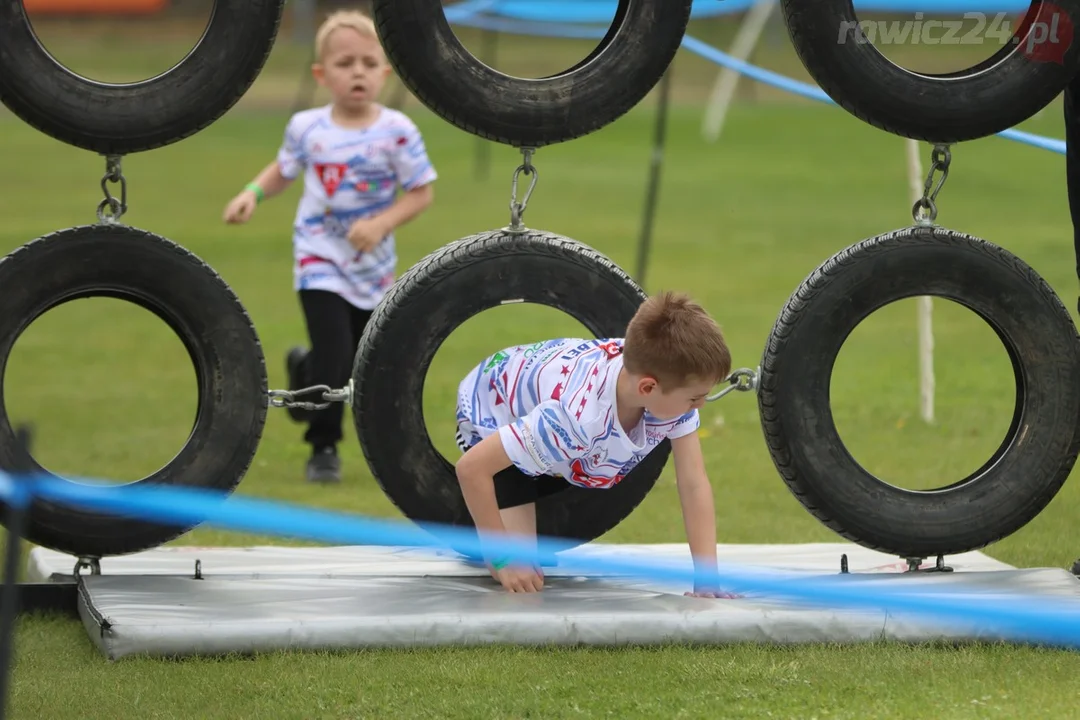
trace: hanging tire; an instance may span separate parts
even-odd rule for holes
[[[248,315],[227,284],[201,260],[177,244],[156,235],[121,225],[98,225],[71,228],[34,240],[0,260],[0,286],[3,290],[4,312],[0,314],[0,469],[11,473],[50,474],[34,459],[13,428],[4,401],[4,377],[8,359],[19,336],[37,317],[65,302],[85,297],[109,297],[130,301],[156,314],[177,333],[193,360],[199,393],[196,420],[185,445],[164,467],[136,483],[197,487],[232,492],[245,475],[259,444],[268,406],[267,376],[261,345]],[[25,536],[30,542],[72,555],[101,557],[131,553],[158,546],[187,532],[192,526],[165,525],[94,512],[39,499],[31,505]]]
[[[388,498],[409,518],[418,522],[474,527],[452,464],[433,446],[423,416],[423,390],[426,374],[438,349],[453,330],[478,313],[505,303],[533,302],[568,313],[598,337],[621,337],[646,294],[616,265],[591,248],[563,236],[533,230],[522,234],[492,231],[463,238],[436,251],[411,268],[394,285],[375,311],[360,341],[353,371],[352,413],[361,447],[373,474]],[[670,441],[665,440],[644,458],[618,485],[602,490],[572,487],[536,502],[538,534],[564,539],[566,547],[596,539],[626,519],[653,487],[670,455]],[[477,360],[494,348],[476,347]]]
[[[835,255],[810,275],[789,299],[771,331],[761,364],[759,405],[765,438],[774,464],[798,501],[831,530],[866,547],[912,559],[976,550],[1016,532],[1040,513],[1067,480],[1080,448],[1080,341],[1072,317],[1050,287],[1026,264],[1006,250],[978,238],[942,229],[909,228],[867,239]],[[974,311],[996,331],[1012,362],[1017,390],[1014,416],[1002,444],[980,469],[945,488],[922,492],[896,488],[870,474],[854,460],[839,437],[828,401],[833,364],[847,336],[872,312],[895,300],[924,295],[948,298]]]
[[[1052,5],[1033,0],[1026,16],[1003,47],[986,60],[962,71],[939,75],[913,72],[894,64],[874,47],[873,25],[869,34],[860,26],[851,0],[781,0],[784,17],[795,51],[814,80],[838,105],[868,124],[903,137],[939,143],[954,143],[977,139],[1010,129],[1029,119],[1058,96],[1080,69],[1080,43],[1073,43],[1073,30],[1080,25],[1080,0],[1058,0]]]
[[[373,0],[372,11],[385,52],[403,84],[432,111],[458,128],[490,140],[518,147],[536,148],[581,137],[612,123],[639,103],[659,81],[679,49],[690,15],[692,0],[619,0],[611,27],[598,46],[583,61],[558,74],[536,80],[511,77],[483,64],[460,43],[445,15],[442,0]]]
[[[125,155],[162,147],[193,135],[223,116],[244,94],[259,75],[274,44],[285,0],[215,0],[207,29],[191,52],[172,68],[151,79],[130,83],[101,83],[73,73],[52,57],[36,37],[21,0],[0,1],[0,101],[27,124],[55,139],[95,153]]]

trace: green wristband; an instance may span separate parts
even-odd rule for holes
[[[497,558],[490,561],[491,567],[496,570],[500,570],[504,568],[509,565],[510,561],[508,558]]]
[[[258,203],[261,203],[265,198],[265,194],[262,188],[258,184],[251,182],[246,185],[244,189],[254,192],[256,196]]]

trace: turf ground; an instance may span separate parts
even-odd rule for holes
[[[78,622],[37,616],[19,623],[11,716],[21,718],[673,717],[876,718],[1068,717],[1075,711],[1077,658],[1071,653],[1026,648],[869,645],[856,647],[585,649],[487,649],[290,654],[187,661],[126,660],[112,665],[96,653]],[[686,54],[675,64],[678,79],[647,291],[671,288],[693,292],[723,324],[738,366],[755,366],[778,310],[803,278],[830,255],[865,237],[910,223],[904,143],[834,108],[763,90],[743,90],[715,147],[700,140],[702,98],[716,68]],[[100,298],[68,304],[37,321],[17,345],[4,380],[12,417],[37,426],[37,458],[55,472],[128,480],[150,473],[179,449],[193,415],[193,374],[176,340],[146,312]],[[290,281],[289,229],[299,187],[260,208],[252,223],[236,229],[220,223],[223,205],[276,151],[307,53],[283,42],[250,95],[216,125],[177,145],[125,159],[130,209],[125,221],[175,240],[205,259],[234,288],[251,314],[266,352],[272,387],[285,388],[283,355],[305,332]],[[934,303],[937,423],[927,427],[918,417],[915,303],[910,300],[877,312],[845,346],[834,382],[834,411],[850,450],[870,470],[909,488],[938,486],[982,464],[1006,428],[1013,386],[1004,353],[989,329],[971,314],[941,300]],[[1077,289],[1061,156],[996,137],[954,147],[952,172],[940,197],[940,223],[986,238],[1015,252],[1046,278],[1073,310]],[[525,222],[587,242],[633,270],[645,188],[654,97],[593,136],[537,153],[540,180]],[[715,492],[721,543],[813,542],[837,539],[795,502],[771,466],[753,397],[735,393],[703,410],[703,443]],[[5,161],[0,253],[56,229],[94,221],[102,159],[50,140],[7,115],[0,115],[0,155]],[[487,177],[475,176],[475,138],[451,127],[411,101],[404,107],[421,127],[440,175],[434,208],[398,233],[402,269],[458,236],[507,224],[510,176],[519,159],[511,149],[492,145]],[[342,449],[346,477],[339,488],[304,484],[302,429],[271,408],[261,448],[240,493],[379,516],[398,516],[366,470],[350,425]],[[458,378],[481,356],[504,345],[582,331],[575,321],[545,308],[512,306],[475,317],[443,346],[427,380],[425,412],[432,435],[444,453],[452,453],[452,395]],[[169,42],[126,28],[119,43],[92,25],[40,25],[43,40],[74,69],[99,79],[132,80],[165,68],[196,35]],[[1036,520],[986,552],[1017,566],[1068,566],[1080,552],[1080,495],[1073,480]],[[684,542],[671,468],[645,503],[604,540],[612,542]],[[531,40],[498,65],[538,77],[584,51],[578,43]],[[200,527],[178,544],[288,543]],[[782,39],[759,52],[759,65],[806,78]],[[1061,137],[1059,103],[1023,129]],[[726,47],[731,28],[706,26],[692,32]]]

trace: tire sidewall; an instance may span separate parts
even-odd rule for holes
[[[517,146],[536,148],[581,137],[608,125],[636,106],[657,84],[678,52],[690,17],[692,0],[634,0],[630,3],[618,33],[608,33],[608,46],[571,70],[543,78],[529,79],[510,77],[482,63],[464,47],[447,20],[440,0],[374,0],[372,7],[382,45],[397,74],[414,95],[431,110],[460,129],[480,137]]]
[[[795,50],[813,79],[836,103],[855,116],[875,126],[904,137],[940,143],[955,143],[983,138],[1016,127],[1057,98],[1080,69],[1080,37],[1072,41],[1059,62],[1034,60],[1023,52],[1025,46],[1009,44],[994,54],[998,62],[983,62],[966,71],[956,71],[940,77],[912,72],[893,63],[870,42],[858,42],[852,28],[860,22],[849,0],[826,0],[811,7],[793,0],[782,0],[784,15]],[[1054,5],[1066,14],[1073,28],[1080,28],[1080,0],[1064,0]],[[1034,22],[1041,22],[1048,9],[1044,8]]]
[[[453,465],[434,448],[423,417],[423,385],[432,360],[443,342],[464,321],[508,301],[532,302],[568,312],[597,337],[619,337],[646,296],[628,276],[590,248],[565,238],[544,233],[514,235],[498,231],[467,237],[432,254],[401,278],[376,311],[360,342],[353,374],[356,400],[352,409],[362,449],[380,486],[405,515],[416,521],[473,527],[458,485]],[[538,534],[588,542],[622,521],[650,491],[663,469],[671,447],[665,440],[616,486],[606,490],[574,488],[537,502]],[[500,348],[477,348],[477,359]],[[391,409],[396,422],[388,422]]]
[[[10,111],[32,127],[57,140],[85,150],[108,155],[126,155],[163,147],[199,132],[223,116],[248,91],[261,72],[274,45],[283,12],[284,0],[216,0],[208,24],[195,47],[177,65],[151,78],[133,83],[101,83],[78,75],[60,64],[38,41],[20,1],[0,2],[0,22],[5,40],[0,46],[0,100]]]
[[[760,404],[773,460],[802,502],[869,547],[926,556],[975,550],[1019,529],[1045,507],[1067,477],[1075,461],[1080,423],[1080,343],[1071,317],[1054,293],[1022,261],[978,239],[938,230],[929,236],[921,232],[878,236],[839,254],[804,281],[778,319],[763,356]],[[848,453],[834,423],[829,394],[834,362],[848,334],[873,311],[893,301],[923,295],[945,297],[968,307],[994,327],[1019,362],[1020,422],[1013,445],[973,483],[944,491],[919,493],[893,487],[876,480]]]
[[[232,491],[246,473],[260,440],[268,405],[265,363],[259,340],[243,307],[224,281],[185,249],[159,236],[124,226],[83,226],[56,233],[27,244],[0,261],[0,286],[4,287],[6,312],[0,318],[0,467],[14,473],[49,473],[18,443],[4,404],[3,381],[10,355],[21,334],[41,315],[66,300],[81,297],[112,297],[139,296],[139,304],[162,318],[178,334],[194,361],[200,394],[196,417],[184,447],[162,468],[136,483],[189,486]],[[40,499],[33,503],[26,535],[30,541],[66,553],[100,556],[124,554],[157,546],[191,529],[91,512]]]

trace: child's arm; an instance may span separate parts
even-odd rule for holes
[[[350,228],[348,238],[353,247],[362,252],[369,252],[389,234],[399,227],[412,220],[433,203],[434,192],[433,185],[430,183],[399,194],[391,206],[377,216],[356,220]]]
[[[303,146],[302,137],[311,124],[300,115],[294,115],[287,124],[282,143],[275,158],[239,193],[228,204],[224,213],[224,218],[227,223],[243,223],[248,221],[253,214],[257,205],[265,199],[278,195],[288,188],[296,177],[300,176],[307,162],[306,152]]]
[[[411,221],[431,205],[434,197],[434,185],[430,183],[425,185],[405,191],[398,196],[393,204],[377,217],[384,227],[386,234]]]
[[[482,540],[485,532],[505,533],[506,529],[502,521],[496,499],[494,487],[494,475],[512,464],[504,449],[499,434],[494,434],[472,447],[461,457],[456,465],[456,472],[467,506]]]
[[[349,243],[360,252],[370,252],[389,234],[399,227],[412,220],[432,204],[434,195],[433,185],[438,175],[427,153],[426,146],[419,130],[411,120],[403,118],[400,129],[402,134],[389,160],[403,191],[385,211],[374,217],[357,220],[350,228],[348,235]]]
[[[275,159],[266,166],[245,190],[258,196],[259,192],[254,189],[254,187],[260,188],[262,196],[257,198],[259,202],[277,195],[285,191],[293,182],[293,178],[287,178],[282,174],[279,161]]]
[[[275,159],[271,162],[259,173],[257,177],[229,202],[224,212],[224,220],[228,223],[243,223],[248,221],[252,216],[257,205],[265,199],[275,196],[285,191],[292,183],[294,179],[285,177],[282,173],[279,160]]]
[[[484,548],[484,556],[490,563],[498,554],[499,535],[507,532],[501,518],[494,487],[494,474],[510,466],[512,462],[505,450],[499,435],[495,434],[486,438],[466,452],[459,460],[456,466],[456,472],[463,496]],[[495,567],[496,576],[506,589],[515,592],[537,592],[542,589],[543,579],[535,569],[520,563]]]
[[[717,570],[715,505],[711,486],[706,471],[698,434],[696,431],[671,440],[672,450],[676,473],[676,480],[689,547],[693,557],[696,579],[693,594],[708,596],[723,596],[715,584]]]

